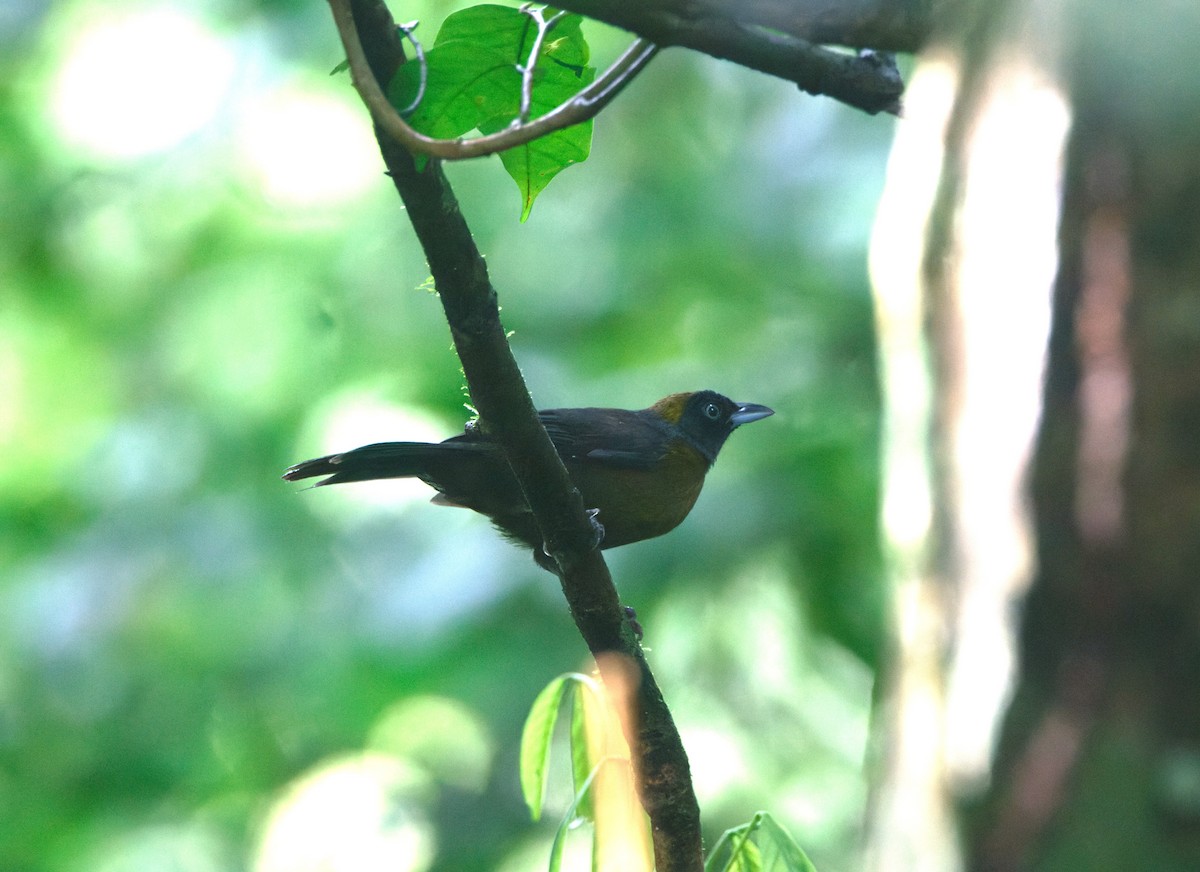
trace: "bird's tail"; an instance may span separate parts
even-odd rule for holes
[[[344,453],[334,454],[302,462],[289,468],[282,476],[285,480],[294,481],[325,475],[330,476],[313,486],[391,478],[416,477],[426,480],[439,478],[441,471],[451,464],[461,463],[468,458],[475,457],[486,462],[485,456],[494,453],[494,446],[479,443],[459,442],[439,443],[390,442],[367,445]]]

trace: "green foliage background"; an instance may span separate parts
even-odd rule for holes
[[[46,4],[17,0],[0,21],[0,193],[0,749],[0,870],[291,869],[280,843],[357,844],[359,869],[543,869],[556,811],[532,825],[521,801],[516,766],[521,720],[540,688],[555,675],[587,664],[554,581],[472,515],[432,506],[401,485],[302,492],[278,479],[289,463],[335,448],[415,435],[399,418],[435,437],[454,434],[465,419],[462,379],[421,256],[376,155],[322,148],[302,135],[253,160],[247,138],[262,99],[281,93],[313,97],[354,114],[360,143],[370,135],[346,78],[325,75],[342,57],[322,2]],[[776,417],[738,432],[722,455],[691,518],[670,536],[610,553],[616,581],[646,628],[651,659],[691,752],[709,839],[769,807],[822,869],[853,868],[872,682],[883,642],[883,602],[876,537],[878,404],[865,248],[893,122],[861,115],[724,63],[669,51],[597,122],[590,161],[559,176],[523,226],[512,184],[494,159],[449,169],[497,284],[515,349],[539,405],[646,405],[668,392],[708,387],[777,409]],[[57,89],[83,34],[113,18],[163,13],[193,20],[235,58],[220,104],[192,134],[132,156],[101,153],[67,132]],[[351,196],[289,198],[263,181],[297,155],[314,178],[357,161],[369,181]],[[335,800],[347,821],[321,807],[320,773],[352,771],[383,806]],[[149,82],[206,72],[150,63],[134,50],[99,62],[130,65],[128,101]],[[315,797],[319,826],[283,829],[279,811],[298,796]],[[589,24],[596,63],[615,55],[626,38]],[[450,6],[418,3],[393,11],[435,27]],[[567,806],[567,768],[551,778],[551,805]],[[170,106],[142,105],[151,122]]]

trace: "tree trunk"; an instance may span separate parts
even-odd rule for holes
[[[1191,36],[1200,32],[1200,10],[1192,3],[1166,9],[1105,2],[1085,9],[1068,6],[1065,32],[1076,36],[1068,68],[1074,120],[1067,151],[1054,326],[1033,487],[1040,568],[1025,606],[1018,681],[995,766],[994,786],[976,817],[968,849],[973,870],[1200,870],[1200,131],[1195,127],[1200,91],[1189,86],[1200,52]]]

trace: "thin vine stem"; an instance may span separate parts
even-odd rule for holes
[[[405,24],[397,24],[397,30],[413,47],[415,58],[415,62],[419,64],[420,72],[417,93],[409,105],[399,110],[401,116],[407,115],[415,110],[420,104],[424,97],[426,91],[428,75],[428,65],[422,44],[415,36],[415,30],[419,22],[414,20]]]
[[[544,17],[544,8],[525,4],[520,9],[521,13],[529,16],[535,23],[537,32],[525,64],[517,67],[522,77],[521,97],[519,115],[515,125],[524,125],[528,123],[532,105],[532,96],[534,72],[546,35],[567,13],[559,11],[548,20]]]

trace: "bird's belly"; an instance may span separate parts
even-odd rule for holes
[[[662,535],[679,525],[692,509],[701,491],[704,468],[697,470],[683,468],[670,475],[661,470],[609,469],[598,475],[590,475],[587,470],[572,469],[572,476],[579,488],[586,508],[598,510],[597,519],[605,530],[601,548],[610,548]]]

